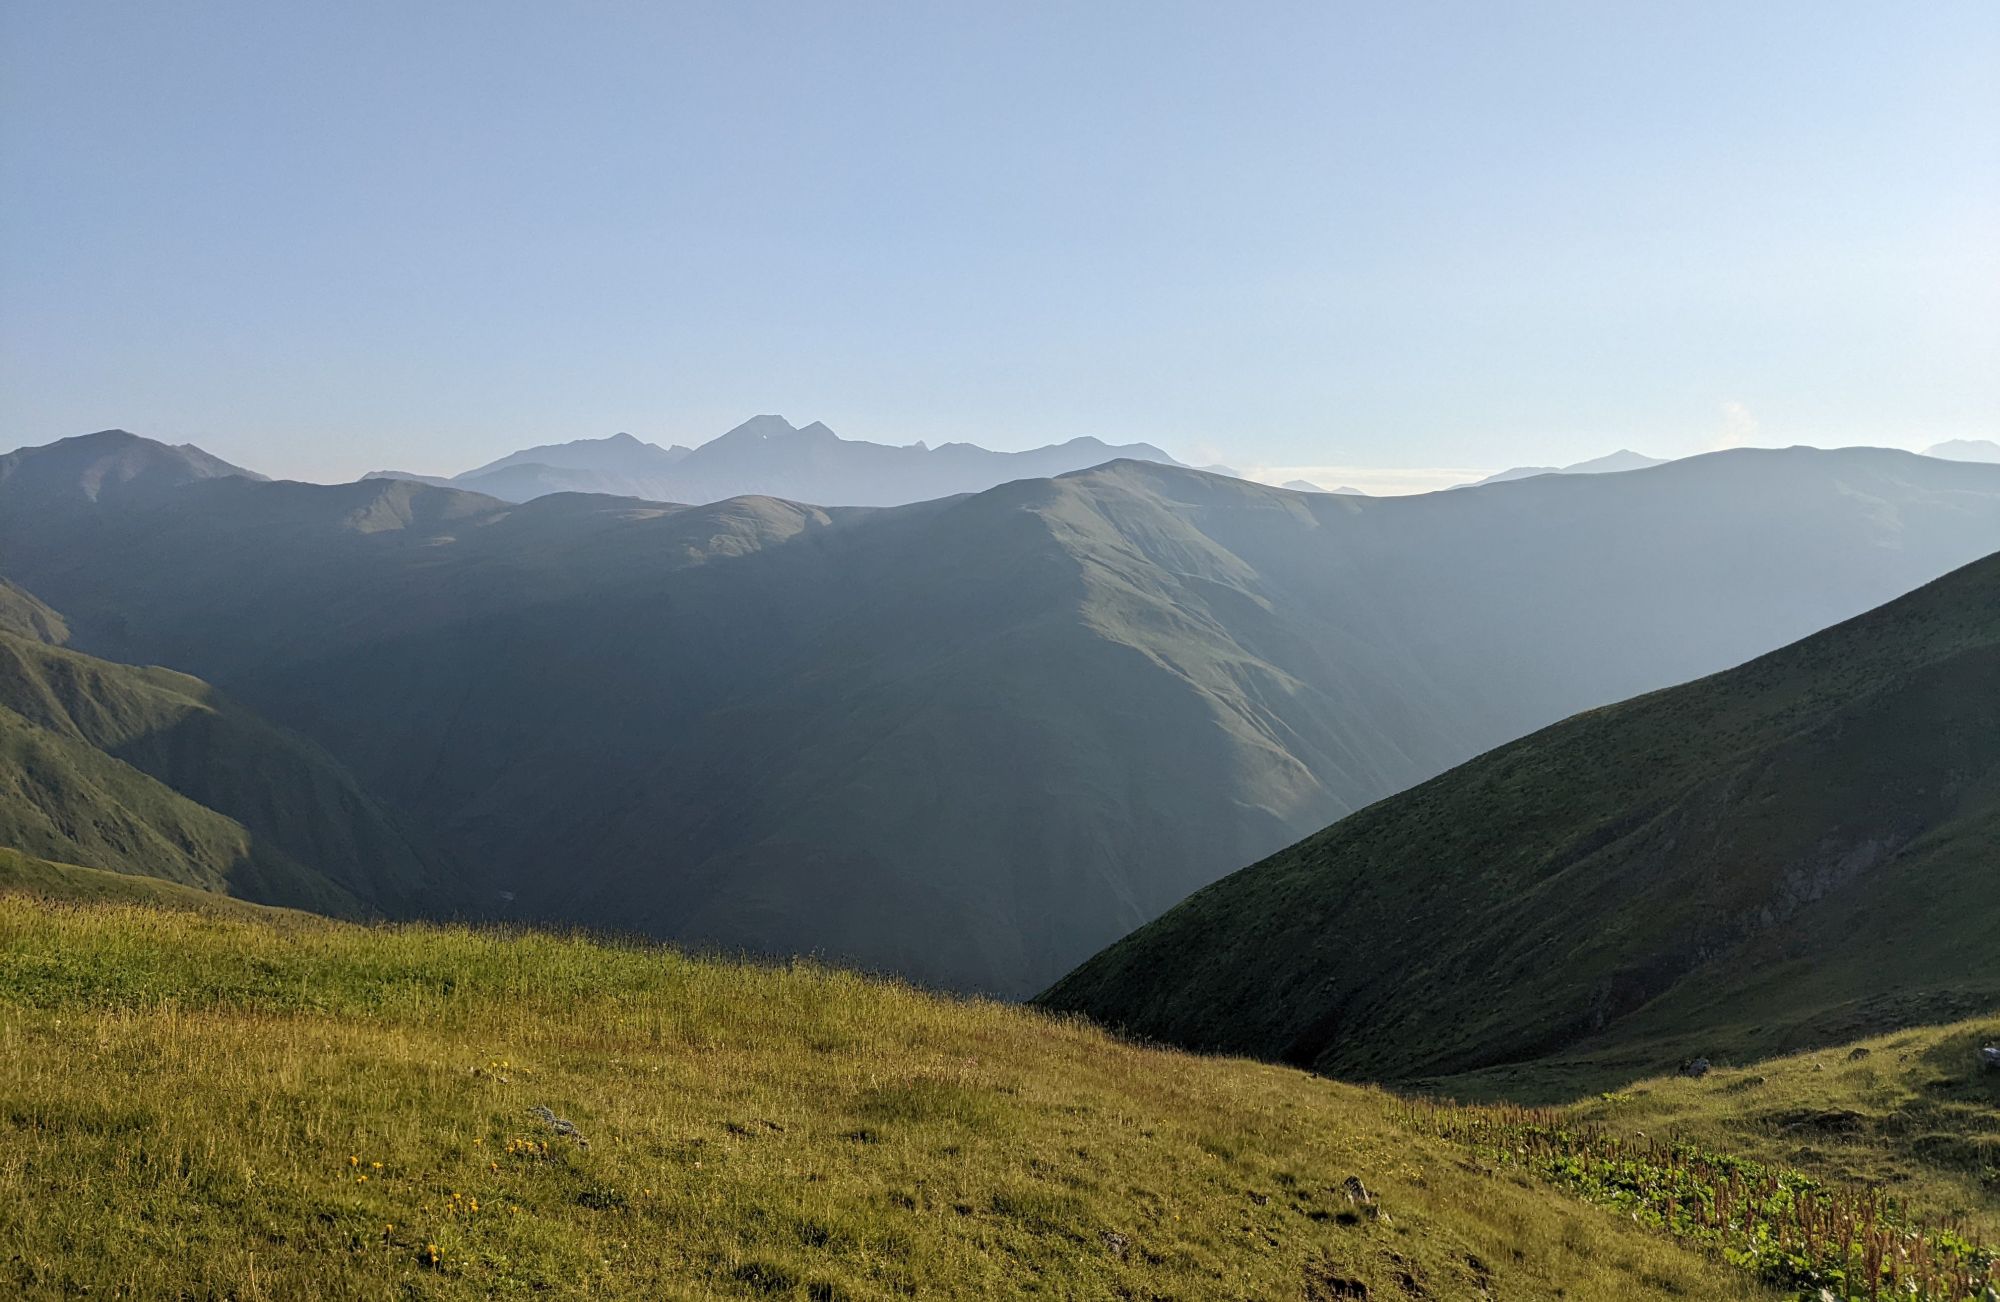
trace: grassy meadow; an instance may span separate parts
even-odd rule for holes
[[[1713,1071],[1701,1079],[1671,1078],[1644,1081],[1590,1098],[1566,1110],[1570,1116],[1620,1136],[1672,1135],[1767,1163],[1779,1163],[1837,1184],[1884,1188],[1936,1223],[1963,1223],[1984,1243],[2000,1245],[2000,1073],[1980,1067],[1978,1047],[2000,1043],[2000,1014],[1943,1026],[1916,1028],[1829,1049]]]
[[[1133,1047],[1079,1023],[988,1002],[948,1000],[836,970],[742,966],[546,934],[505,935],[439,927],[364,927],[285,914],[257,916],[103,902],[65,903],[13,892],[0,899],[0,1289],[27,1298],[940,1297],[1729,1299],[1777,1296],[1717,1259],[1408,1126],[1392,1097],[1282,1068]],[[585,1144],[536,1118],[542,1106],[571,1123]]]

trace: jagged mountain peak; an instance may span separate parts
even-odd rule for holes
[[[720,445],[730,445],[783,437],[801,432],[783,416],[769,413],[754,416],[727,431],[696,451]]]

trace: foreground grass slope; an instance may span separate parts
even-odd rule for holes
[[[1387,1096],[1280,1068],[1137,1049],[1087,1027],[992,1003],[947,1001],[837,971],[734,966],[544,935],[510,937],[438,928],[364,928],[292,914],[266,920],[0,896],[0,1292],[45,1296],[405,1298],[494,1296],[721,1297],[1629,1298],[1766,1296],[1729,1269],[1513,1173],[1475,1170],[1452,1145],[1412,1134]],[[540,1106],[574,1123],[587,1147],[535,1119]],[[1375,1200],[1356,1203],[1343,1189],[1353,1176]]]
[[[1406,1080],[1486,1072],[1511,1063],[1545,1076],[1554,1058],[1574,1068],[1567,1086],[1600,1089],[1697,1055],[1750,1059],[1919,1023],[1952,1022],[2000,1000],[2000,555],[1992,556],[1865,615],[1723,674],[1574,717],[1382,802],[1208,889],[1082,966],[1044,1000],[1171,1043],[1279,1058],[1342,1076]]]

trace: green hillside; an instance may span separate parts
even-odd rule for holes
[[[0,843],[49,860],[154,876],[202,889],[337,914],[402,913],[446,907],[451,876],[416,850],[395,823],[317,745],[269,725],[196,679],[166,670],[120,665],[0,632]]]
[[[1741,1060],[1911,1025],[1952,1020],[1999,1003],[2000,835],[2000,556],[1990,557],[1862,617],[1723,674],[1569,719],[1364,811],[1211,887],[1080,967],[1043,1000],[1164,1041],[1281,1059],[1352,1079],[1464,1078],[1466,1086],[1515,1097],[1604,1087],[1694,1055]]]
[[[153,876],[91,868],[47,861],[7,848],[0,848],[0,892],[18,892],[46,899],[88,904],[130,904],[162,909],[187,910],[271,921],[319,921],[318,915],[267,906]]]
[[[1455,1145],[1412,1132],[1389,1097],[1280,1068],[1132,1048],[1090,1028],[991,1003],[947,1001],[829,969],[738,967],[542,935],[508,937],[439,928],[367,929],[309,919],[273,926],[185,911],[68,906],[0,894],[0,1292],[19,1297],[469,1298],[494,1296],[863,1299],[903,1296],[1385,1299],[1775,1297],[1729,1267],[1609,1211],[1508,1173],[1481,1174]],[[541,1107],[573,1123],[587,1147],[536,1119]]]
[[[67,624],[58,613],[15,584],[0,577],[0,633],[11,634],[51,645],[59,645],[68,640]]]
[[[1830,1181],[1892,1189],[1938,1218],[1961,1220],[1986,1243],[2000,1243],[2000,1072],[1982,1068],[1978,1049],[2000,1043],[2000,1013],[1937,1027],[1916,1028],[1776,1059],[1721,1067],[1698,1079],[1673,1076],[1646,1080],[1577,1103],[1569,1114],[1627,1136],[1679,1134],[1720,1150],[1802,1168]]]
[[[2000,546],[2000,469],[1879,450],[1734,452],[1619,475],[1555,476],[1406,499],[1300,494],[1158,464],[1127,462],[904,508],[832,511],[756,497],[688,507],[570,493],[518,504],[397,480],[325,486],[213,476],[117,497],[16,491],[99,465],[86,439],[10,454],[21,469],[0,482],[0,570],[62,611],[81,650],[194,672],[262,716],[317,741],[400,821],[475,867],[472,900],[487,917],[637,929],[660,939],[773,955],[807,953],[936,985],[1026,996],[1206,884],[1350,812],[1567,714],[1731,665],[1868,608]]]

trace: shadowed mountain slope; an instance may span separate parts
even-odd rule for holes
[[[1923,1021],[1945,1021],[2000,1003],[2000,860],[2000,554],[1863,616],[1722,674],[1571,718],[1365,810],[1207,889],[1085,964],[1045,994],[1043,1002],[1170,1042],[1275,1057],[1340,1075],[1388,1079],[1441,1076],[1562,1055],[1629,1077],[1685,1054],[1769,1054]]]
[[[1135,460],[892,510],[825,510],[757,496],[690,508],[573,494],[522,503],[384,479],[330,487],[215,479],[110,513],[0,498],[0,553],[7,574],[63,611],[81,648],[188,669],[325,746],[402,817],[478,864],[483,907],[506,916],[581,921],[761,953],[813,952],[955,986],[1025,995],[1207,882],[1349,812],[1563,715],[1732,664],[1863,610],[2000,545],[2000,469],[1877,451],[1724,453],[1623,475],[1559,476],[1414,498],[1307,495]]]

